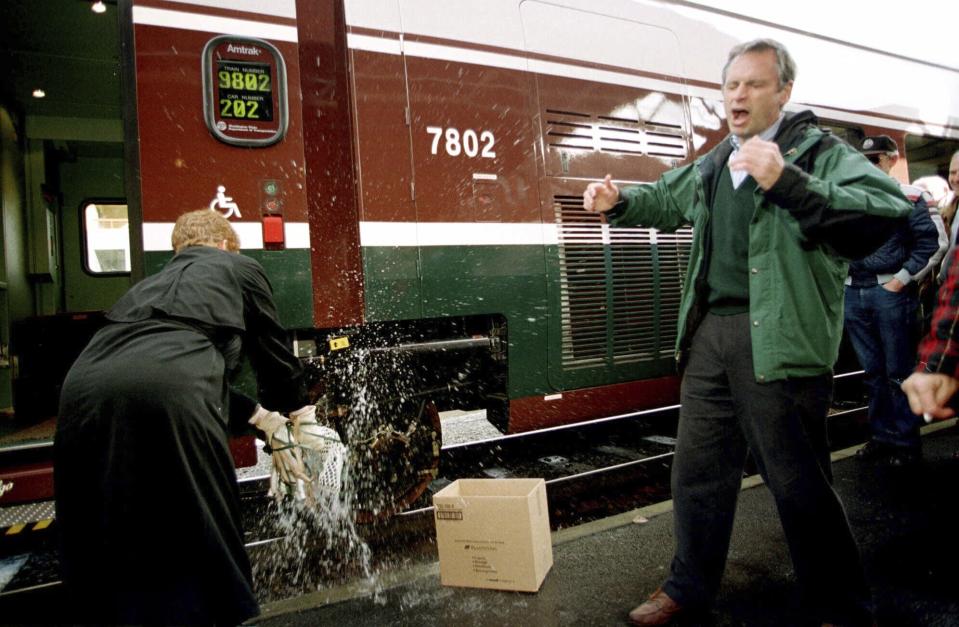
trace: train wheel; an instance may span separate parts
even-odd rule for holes
[[[349,492],[357,523],[371,523],[407,508],[418,499],[437,476],[441,443],[441,428],[439,414],[434,402],[415,397],[379,407],[360,420],[353,416],[351,421],[349,472],[345,487]]]

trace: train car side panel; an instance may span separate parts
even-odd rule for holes
[[[209,206],[228,216],[239,234],[242,248],[250,252],[273,248],[276,253],[262,257],[269,276],[289,289],[275,291],[284,324],[309,328],[313,323],[310,256],[302,253],[310,247],[306,200],[300,89],[289,89],[289,117],[286,135],[281,141],[265,147],[232,146],[216,139],[205,123],[201,57],[208,42],[226,29],[235,37],[266,40],[279,50],[285,62],[288,85],[299,85],[300,78],[295,20],[282,16],[281,6],[275,7],[279,15],[264,16],[186,3],[152,0],[135,2],[132,12],[135,30],[138,123],[145,268],[156,268],[172,253],[168,237],[177,216],[185,210]],[[265,225],[268,219],[280,221],[282,237],[271,245]]]

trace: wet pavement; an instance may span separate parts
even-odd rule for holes
[[[626,613],[663,581],[672,552],[672,518],[669,502],[552,533],[554,565],[537,594],[444,587],[439,582],[438,563],[427,561],[379,574],[375,580],[364,580],[265,605],[263,615],[249,623],[265,627],[329,625],[472,625],[483,626],[626,625]],[[866,573],[872,589],[878,624],[882,627],[959,626],[959,460],[951,456],[959,447],[959,429],[950,421],[924,429],[924,463],[911,470],[887,468],[852,458],[855,447],[834,453],[835,486],[845,504],[852,528],[861,546]],[[772,497],[763,485],[750,478],[744,482],[726,572],[717,601],[709,616],[682,624],[728,626],[808,626]]]

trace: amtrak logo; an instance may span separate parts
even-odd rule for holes
[[[252,45],[235,45],[231,43],[227,48],[227,52],[237,54],[244,54],[258,56],[262,53],[262,50]]]
[[[0,481],[0,499],[6,492],[11,492],[14,486],[14,482],[6,482]]]

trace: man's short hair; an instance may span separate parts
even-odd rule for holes
[[[860,150],[864,155],[885,154],[890,157],[899,155],[898,146],[896,142],[889,135],[865,136],[860,145]]]
[[[228,220],[214,210],[206,209],[201,209],[182,214],[176,221],[171,238],[172,245],[176,254],[188,246],[219,246],[221,242],[226,241],[227,249],[232,252],[238,252],[240,248],[238,237]]]
[[[784,45],[775,40],[767,38],[763,38],[750,41],[737,45],[730,50],[727,61],[722,70],[722,84],[725,85],[727,71],[731,63],[738,57],[747,53],[771,50],[776,53],[779,84],[780,89],[784,88],[787,84],[795,80],[797,71],[795,62]]]

